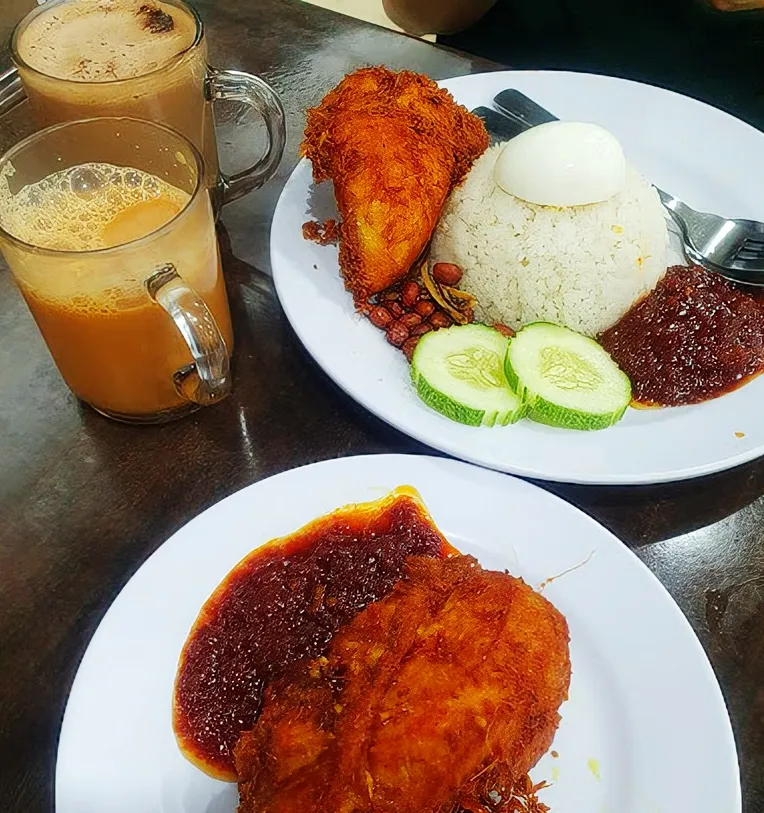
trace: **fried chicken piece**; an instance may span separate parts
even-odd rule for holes
[[[339,223],[334,219],[329,219],[323,223],[315,221],[309,221],[303,224],[302,228],[303,238],[315,242],[320,245],[325,245],[336,244],[339,237]]]
[[[403,278],[428,244],[450,190],[463,179],[475,159],[488,147],[489,137],[481,120],[453,101],[451,95],[426,76],[406,71],[395,73],[383,67],[361,69],[349,75],[315,108],[309,110],[301,152],[311,160],[315,182],[331,179],[342,220],[339,262],[345,283],[360,308],[369,297]]]
[[[409,557],[406,576],[387,597],[369,606],[334,636],[327,657],[299,665],[267,690],[263,711],[254,729],[244,734],[234,750],[240,793],[239,813],[448,813],[459,810],[479,811],[507,809],[510,788],[526,774],[549,747],[559,722],[558,706],[566,699],[570,676],[567,623],[551,604],[522,581],[503,573],[483,570],[472,557],[460,556],[445,560]]]

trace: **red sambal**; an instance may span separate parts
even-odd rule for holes
[[[634,400],[646,406],[674,406],[698,403],[714,398],[737,388],[764,369],[764,308],[755,299],[718,275],[696,266],[676,266],[669,269],[652,293],[632,307],[616,324],[601,335],[600,342],[631,380]]]
[[[197,767],[218,778],[236,781],[232,751],[242,732],[253,728],[265,687],[298,660],[317,657],[325,651],[334,633],[364,608],[387,595],[402,576],[405,561],[410,554],[444,557],[457,553],[441,535],[413,490],[399,489],[378,502],[349,506],[313,521],[290,536],[273,541],[253,552],[233,569],[204,605],[183,649],[175,685],[173,724],[181,750]]]

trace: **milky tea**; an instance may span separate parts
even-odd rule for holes
[[[188,405],[173,384],[173,375],[192,361],[190,351],[169,315],[149,297],[144,282],[155,268],[171,260],[187,284],[206,302],[231,352],[232,329],[208,195],[204,192],[195,196],[146,171],[103,163],[85,163],[51,174],[12,193],[13,166],[4,166],[0,180],[0,226],[22,244],[6,241],[2,251],[64,379],[75,394],[106,414],[132,420],[151,419]]]
[[[23,83],[33,112],[40,126],[100,116],[126,116],[164,123],[182,133],[199,149],[205,160],[207,185],[212,186],[217,178],[218,161],[211,104],[205,98],[207,55],[201,24],[189,8],[180,3],[157,0],[50,0],[20,23],[13,37],[12,54]]]

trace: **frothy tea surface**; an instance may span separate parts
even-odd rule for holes
[[[6,177],[0,186],[0,224],[11,234],[22,241],[39,247],[67,251],[85,251],[117,246],[146,235],[166,224],[184,208],[190,197],[188,193],[151,174],[131,168],[119,167],[103,163],[88,163],[50,175],[36,183],[24,187],[15,195],[10,194]]]
[[[160,68],[192,45],[196,36],[196,21],[188,12],[157,0],[71,0],[44,11],[30,22],[19,38],[17,48],[20,56],[30,67],[49,76],[81,82],[104,82],[141,76]]]

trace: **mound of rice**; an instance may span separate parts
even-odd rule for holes
[[[433,238],[432,260],[456,263],[465,271],[460,287],[477,297],[476,317],[489,324],[500,322],[516,330],[533,321],[551,321],[593,337],[611,326],[640,298],[651,291],[666,271],[667,231],[663,209],[655,190],[633,167],[627,167],[627,181],[623,191],[607,201],[590,205],[561,208],[532,205],[502,191],[493,181],[494,167],[503,145],[495,145],[476,161],[464,183],[452,192]]]

